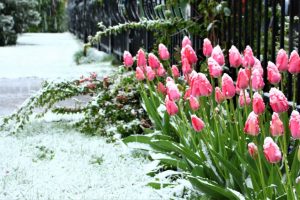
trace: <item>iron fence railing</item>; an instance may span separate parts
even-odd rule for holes
[[[230,10],[230,16],[223,17],[217,34],[215,43],[219,43],[227,51],[231,45],[235,45],[241,52],[247,45],[251,46],[256,57],[260,59],[265,70],[265,80],[266,76],[267,61],[271,61],[275,62],[277,52],[280,48],[284,48],[289,53],[295,49],[300,49],[300,25],[299,21],[300,17],[300,4],[299,0],[224,0]],[[165,19],[166,17],[163,9],[157,9],[158,6],[167,4],[165,0],[70,0],[68,5],[69,15],[69,30],[86,42],[89,35],[95,35],[98,29],[97,26],[98,22],[102,22],[106,27],[128,22],[136,22],[144,18],[151,20],[154,19]],[[152,33],[144,29],[140,29],[121,33],[116,36],[112,35],[101,38],[101,40],[97,45],[98,49],[114,54],[121,59],[124,49],[135,53],[141,46],[150,52],[153,48],[154,40]],[[201,14],[197,9],[199,4],[210,2],[206,0],[195,0],[186,7],[177,0],[177,6],[168,5],[168,9],[170,10],[173,17],[177,17],[184,18],[188,17],[199,20],[196,22],[201,23]],[[175,47],[180,46],[183,36],[189,34],[183,30],[178,30],[178,34],[170,35],[171,43],[168,48],[173,55]],[[192,40],[194,49],[201,55],[202,40],[208,35],[189,35]],[[290,100],[292,99],[292,75],[289,73],[285,89],[281,88]],[[297,94],[297,103],[300,104],[300,91]],[[230,72],[234,78],[236,72],[233,68]],[[300,88],[300,74],[298,80],[298,88]],[[268,91],[270,86],[266,85],[265,90]]]

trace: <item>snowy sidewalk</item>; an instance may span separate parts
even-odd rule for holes
[[[106,199],[135,200],[162,199],[153,188],[145,186],[151,179],[146,173],[146,168],[152,163],[141,157],[133,157],[128,148],[121,143],[106,143],[104,138],[87,136],[78,132],[72,128],[67,123],[38,121],[27,126],[23,131],[15,136],[0,136],[0,199],[10,200],[19,199],[28,199],[32,200],[39,199],[66,199],[91,200]],[[73,54],[81,47],[79,42],[69,33],[61,34],[25,34],[20,37],[16,46],[0,47],[0,117],[5,114],[9,114],[33,92],[39,89],[42,80],[59,78],[64,79],[76,78],[83,74],[95,71],[101,76],[106,75],[111,72],[112,68],[108,63],[101,63],[96,65],[76,66],[73,62]]]

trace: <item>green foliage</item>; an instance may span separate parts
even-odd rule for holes
[[[41,21],[38,27],[33,27],[32,26],[31,31],[40,32],[63,32],[67,30],[66,18],[66,14],[65,10],[66,0],[37,0],[38,4],[37,9],[40,14],[41,18]]]
[[[17,38],[17,34],[28,30],[30,26],[36,26],[40,23],[40,18],[39,14],[36,9],[37,4],[36,0],[5,0],[0,3],[0,46],[11,45],[16,43]]]

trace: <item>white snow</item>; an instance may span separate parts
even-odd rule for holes
[[[151,181],[151,177],[147,176],[144,169],[149,165],[149,161],[144,158],[132,158],[129,148],[119,143],[113,143],[109,144],[105,142],[105,138],[97,137],[89,137],[84,135],[61,123],[53,123],[37,122],[27,127],[19,136],[0,137],[0,199],[108,199],[161,199],[157,192],[145,184]],[[42,152],[37,148],[43,146],[53,151],[54,158],[40,159],[37,156]],[[103,163],[99,164],[90,162],[95,157],[103,157]]]
[[[159,191],[161,195],[154,189],[145,185],[153,179],[146,174],[157,165],[157,161],[153,163],[143,157],[138,157],[131,155],[131,149],[120,142],[106,144],[106,138],[98,137],[90,137],[80,133],[69,125],[82,117],[80,115],[60,116],[48,113],[43,119],[33,122],[17,135],[8,135],[4,132],[0,133],[0,199],[79,199],[85,199],[89,200],[96,199],[128,199],[132,200],[155,199],[170,199],[169,192]],[[76,66],[73,61],[73,54],[80,48],[81,43],[68,33],[56,34],[38,34],[24,34],[19,37],[17,46],[0,47],[0,120],[2,115],[10,113],[35,91],[39,89],[43,80],[72,79],[91,72],[98,72],[101,77],[107,75],[114,69],[107,63]],[[64,120],[64,122],[54,122],[59,120]]]

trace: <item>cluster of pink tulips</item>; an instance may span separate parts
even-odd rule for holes
[[[225,181],[224,186],[230,185],[225,178],[230,178],[229,173],[219,165],[215,151],[226,159],[230,159],[229,146],[238,151],[237,157],[243,157],[247,151],[255,164],[257,176],[249,174],[252,184],[257,183],[257,188],[253,187],[262,190],[257,197],[264,199],[276,196],[266,176],[266,169],[279,176],[285,195],[290,199],[296,199],[296,179],[299,175],[299,169],[295,169],[295,162],[299,162],[297,158],[297,145],[300,138],[300,114],[295,108],[295,98],[296,90],[294,86],[293,111],[288,118],[289,103],[284,94],[279,90],[279,86],[283,87],[282,80],[288,72],[296,76],[300,71],[300,58],[297,52],[293,51],[290,56],[282,49],[277,53],[276,63],[268,62],[267,71],[268,82],[273,85],[269,92],[269,103],[264,102],[262,89],[266,86],[263,77],[264,71],[260,62],[253,54],[251,47],[247,46],[242,55],[234,45],[230,48],[228,56],[230,67],[236,68],[237,76],[236,83],[228,74],[223,72],[225,61],[223,52],[219,45],[213,47],[209,39],[204,39],[203,46],[203,53],[207,58],[208,74],[197,72],[193,69],[198,60],[197,56],[188,37],[183,38],[181,52],[181,58],[179,66],[169,64],[170,55],[165,45],[160,44],[158,49],[159,57],[152,53],[147,54],[140,48],[135,58],[128,52],[124,52],[124,64],[126,68],[132,67],[136,58],[136,79],[140,81],[143,101],[151,103],[147,108],[149,115],[155,120],[160,117],[155,114],[159,106],[164,105],[172,123],[162,123],[158,126],[163,130],[165,126],[173,126],[181,144],[186,145],[198,152],[198,156],[202,156],[203,147],[207,148],[212,160],[216,162],[216,169],[219,174],[223,174]],[[247,194],[247,189],[239,188],[242,193]],[[246,166],[242,171],[249,170]],[[277,163],[282,163],[282,165],[272,165]],[[167,120],[160,116],[162,121]],[[293,143],[292,154],[290,149]],[[245,160],[238,162],[242,164]],[[208,159],[203,156],[203,160]],[[199,134],[196,132],[204,132]]]

